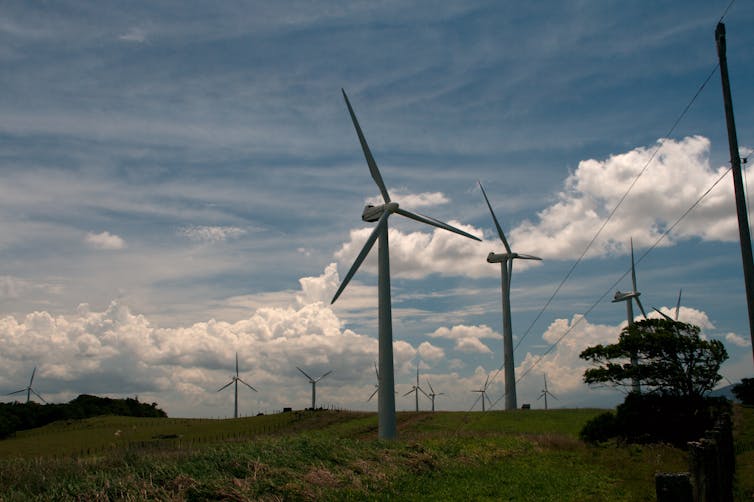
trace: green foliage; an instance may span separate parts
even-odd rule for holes
[[[615,414],[609,411],[597,416],[587,422],[580,432],[579,437],[586,442],[594,444],[607,441],[618,436],[620,432]]]
[[[740,383],[733,386],[732,391],[735,396],[745,405],[751,406],[754,405],[754,378],[743,378]]]
[[[643,388],[662,395],[695,399],[706,395],[722,377],[718,370],[729,355],[719,340],[705,340],[700,337],[700,328],[690,324],[664,319],[646,319],[626,327],[620,335],[618,343],[588,347],[579,356],[597,366],[585,371],[584,381],[589,384],[607,384],[619,387],[631,387],[633,379],[639,379]],[[630,363],[632,358],[636,358],[637,364]]]

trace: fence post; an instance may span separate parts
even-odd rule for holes
[[[668,502],[691,501],[693,492],[690,474],[686,472],[682,473],[655,473],[655,480],[657,502]]]
[[[692,477],[694,489],[694,500],[700,502],[712,502],[717,500],[717,495],[719,487],[716,457],[717,455],[717,447],[714,440],[703,438],[696,442],[689,443],[689,453],[690,469]]]

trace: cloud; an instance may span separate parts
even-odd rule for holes
[[[122,41],[136,43],[142,43],[147,40],[147,36],[146,32],[142,27],[138,27],[131,28],[125,33],[119,36],[118,39]]]
[[[729,343],[735,345],[739,347],[747,347],[751,346],[751,341],[746,339],[734,333],[729,333],[725,335],[725,340]]]
[[[434,346],[429,342],[425,341],[420,344],[419,345],[417,350],[419,355],[422,360],[427,361],[439,361],[445,357],[445,352],[442,348]]]
[[[125,248],[125,241],[120,237],[105,231],[104,232],[97,234],[91,232],[86,234],[85,242],[92,247],[96,249],[107,250],[117,250]]]
[[[726,171],[725,167],[712,168],[709,161],[710,141],[703,136],[690,136],[680,140],[664,139],[658,140],[659,151],[652,159],[656,146],[635,148],[629,152],[613,155],[604,160],[589,159],[580,162],[578,168],[567,179],[555,203],[539,212],[536,221],[525,221],[511,231],[510,236],[514,246],[551,259],[572,259],[579,256],[642,169],[648,167],[590,250],[587,256],[600,256],[615,252],[626,252],[630,235],[637,247],[648,247]],[[680,240],[695,237],[710,241],[735,241],[738,237],[731,185],[724,183],[716,187],[710,194],[660,245],[669,246]]]
[[[192,240],[202,242],[210,242],[210,243],[226,241],[226,240],[238,238],[247,233],[246,229],[230,226],[189,226],[180,229],[178,233]]]
[[[488,354],[493,353],[491,349],[480,340],[484,338],[501,340],[502,336],[494,331],[489,327],[485,325],[473,326],[457,325],[449,328],[445,327],[440,327],[428,335],[433,338],[443,338],[455,341],[455,350],[467,353],[481,353]]]

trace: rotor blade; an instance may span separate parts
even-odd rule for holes
[[[666,314],[662,312],[658,309],[654,307],[653,308],[653,309],[667,320],[670,321],[675,321],[671,317]]]
[[[330,370],[319,377],[316,381],[319,381],[333,372],[333,370]]]
[[[379,390],[379,386],[370,396],[367,400],[367,402],[371,401],[372,398],[376,395]]]
[[[238,366],[238,355],[236,351],[235,358],[235,363],[236,375],[237,377],[239,373]]]
[[[643,316],[646,321],[647,317],[647,316],[642,304],[641,305],[641,300],[640,302],[639,298],[637,294],[634,298],[641,311]]]
[[[403,395],[403,397],[407,396],[415,391],[415,389],[413,389],[409,391]]]
[[[219,392],[226,388],[232,384],[233,384],[235,380],[231,380],[231,381],[217,390],[217,392]]]
[[[311,382],[316,381],[299,367],[296,367],[303,375],[307,377],[310,381]]]
[[[376,361],[375,363],[374,361],[374,367],[377,379],[379,382],[379,372]]]
[[[32,373],[30,380],[29,387],[31,387],[33,382],[34,377],[36,372],[36,366],[35,366]]]
[[[23,389],[6,394],[8,396],[21,393],[23,392],[27,392],[28,389],[25,388]]]
[[[390,214],[386,211],[382,215],[378,221],[377,225],[367,240],[364,246],[354,262],[351,268],[341,283],[331,302],[332,305],[338,298],[370,251],[382,230],[382,226],[387,225],[387,219]]]
[[[236,379],[243,384],[245,385],[252,390],[256,392],[259,392],[255,388],[240,378]]]
[[[493,402],[492,401],[486,393],[483,393],[483,396],[486,397],[490,405],[493,405]]]
[[[486,202],[489,209],[498,232],[500,238],[503,243],[508,254],[512,253],[511,249],[502,229],[496,217],[488,198],[484,189],[480,181],[477,181],[480,187]]]
[[[516,254],[515,258],[522,259],[533,260],[537,260],[541,261],[543,259],[542,258],[531,255],[523,254]]]
[[[486,390],[488,385],[489,379],[489,375],[488,373],[483,389]]]
[[[344,90],[342,89],[343,96],[345,100],[354,126],[356,131],[371,174],[381,193],[385,203],[391,202],[390,198],[375,161],[372,155],[349,100]]]
[[[537,400],[538,400],[545,396],[544,390],[537,398]]]
[[[434,395],[435,392],[432,386],[431,385],[430,381],[427,378],[427,383],[430,389],[431,393],[433,393]]]
[[[431,398],[424,390],[419,387],[416,388],[424,395],[428,398],[431,399]]]
[[[636,274],[635,271],[634,251],[633,248],[632,239],[630,240],[631,254],[631,268],[632,282],[633,292],[637,292]]]
[[[677,302],[676,306],[675,315],[675,320],[677,321],[679,317],[679,313],[681,301],[682,289],[679,289],[679,293]]]
[[[560,400],[557,397],[550,392],[548,390],[548,394],[551,395],[549,396],[557,400]]]
[[[481,241],[481,239],[466,232],[434,218],[410,212],[400,208],[395,209],[396,213],[414,220],[447,230],[452,232],[472,239],[477,241]]]
[[[47,402],[42,396],[32,389],[31,388],[31,392],[41,400],[42,402],[47,403]]]

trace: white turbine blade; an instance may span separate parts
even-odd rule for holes
[[[679,313],[681,301],[682,289],[679,289],[679,293],[675,311],[675,320],[677,321],[679,317]]]
[[[33,382],[34,377],[36,372],[36,366],[35,366],[31,375],[30,381],[29,383],[29,387],[31,387]]]
[[[671,317],[666,314],[662,312],[658,309],[654,307],[653,308],[653,309],[667,320],[670,321],[675,321]]]
[[[432,386],[431,385],[430,381],[427,378],[427,383],[429,387],[432,394],[435,394],[435,392]]]
[[[638,291],[637,287],[636,278],[635,268],[634,253],[632,241],[632,239],[630,240],[631,254],[631,268],[632,282],[633,292],[637,292]]]
[[[228,387],[232,384],[233,384],[235,380],[231,380],[231,381],[217,390],[217,392],[219,392]]]
[[[400,208],[395,209],[396,213],[414,220],[453,232],[454,233],[470,238],[477,241],[481,241],[481,239],[466,232],[441,221],[434,218],[410,212]]]
[[[239,374],[238,363],[238,354],[236,351],[235,358],[235,362],[236,376],[240,375]]]
[[[372,398],[376,395],[379,390],[379,388],[377,388],[370,396],[367,400],[367,402],[371,401]]]
[[[503,243],[506,250],[508,254],[512,253],[511,249],[503,231],[498,221],[494,212],[484,189],[480,181],[477,181],[480,187],[486,202],[489,209],[498,232],[500,238]]]
[[[32,393],[42,401],[42,402],[47,403],[47,402],[42,396],[32,389],[30,389]]]
[[[541,261],[543,259],[542,258],[531,255],[523,254],[516,254],[516,258],[520,259],[533,260],[537,260]]]
[[[378,381],[379,383],[379,372],[376,361],[375,363],[374,361],[374,365],[375,373]]]
[[[424,390],[419,387],[416,388],[424,395],[428,398],[431,399],[430,395],[427,394]]]
[[[634,297],[634,298],[645,320],[646,318],[647,320],[647,316],[644,308],[639,299],[638,294]]]
[[[28,389],[25,388],[23,389],[6,394],[8,396],[21,393],[23,392],[27,392]]]
[[[391,202],[390,198],[375,161],[372,155],[349,100],[344,90],[342,89],[343,96],[345,100],[354,126],[371,174],[381,193],[385,203]]]
[[[407,396],[414,392],[416,390],[414,389],[413,389],[409,391],[403,395],[403,397]]]
[[[310,382],[316,382],[315,380],[300,368],[298,367],[296,367],[300,372],[310,380]]]
[[[248,387],[249,388],[254,391],[257,392],[257,391],[254,387],[247,383],[243,380],[240,378],[237,379],[237,380]]]
[[[359,255],[358,255],[351,268],[341,283],[331,302],[331,305],[336,301],[368,254],[382,231],[382,226],[387,225],[387,219],[390,214],[386,211],[382,215],[378,221],[377,225],[370,236],[367,240]]]
[[[333,372],[333,370],[330,370],[319,377],[316,381],[320,381],[321,380]]]

